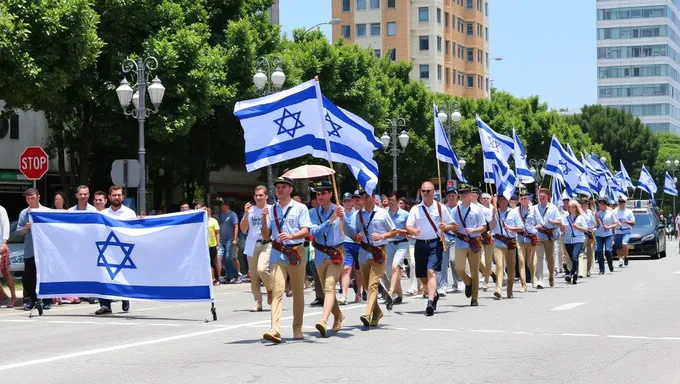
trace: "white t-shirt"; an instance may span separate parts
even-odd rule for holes
[[[92,205],[88,203],[85,209],[78,209],[78,206],[76,205],[72,206],[74,207],[69,208],[69,211],[88,211],[97,212],[97,209]]]
[[[244,250],[244,254],[248,256],[252,256],[254,252],[255,245],[258,240],[262,240],[261,230],[262,228],[262,209],[256,206],[252,206],[252,211],[248,214],[247,218],[248,222],[248,232],[247,236]],[[272,206],[267,204],[267,206],[271,215],[272,210]]]
[[[630,209],[623,209],[617,208],[616,213],[620,226],[618,229],[619,232],[628,232],[633,227],[630,225],[623,222],[625,221],[635,221],[634,215]]]
[[[137,218],[137,216],[135,212],[131,209],[123,205],[121,205],[119,209],[115,211],[110,207],[104,211],[101,211],[106,215],[120,219],[133,219]]]
[[[445,224],[451,224],[453,221],[449,209],[444,205],[434,201],[431,206],[427,207],[424,202],[421,203],[411,208],[406,224],[408,226],[412,226],[420,230],[421,234],[415,237],[418,240],[429,240],[436,239],[439,235],[439,225],[442,221]],[[424,212],[423,207],[426,209],[437,230],[436,232]],[[440,219],[438,204],[440,204],[442,218]]]
[[[10,224],[8,216],[6,211],[4,207],[0,206],[0,244],[1,246],[1,241],[5,241],[9,239],[10,233]]]

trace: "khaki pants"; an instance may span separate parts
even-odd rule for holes
[[[304,309],[304,283],[306,264],[306,260],[304,247],[300,246],[299,253],[303,262],[296,265],[292,265],[280,263],[273,264],[271,271],[273,286],[273,298],[271,308],[271,330],[280,336],[280,324],[282,309],[282,304],[285,291],[286,281],[289,276],[293,295],[293,328],[294,334],[302,334],[302,330]]]
[[[555,244],[554,240],[542,240],[539,244],[536,249],[536,254],[537,258],[535,275],[536,279],[535,284],[542,282],[544,275],[544,260],[547,260],[547,265],[549,272],[549,281],[553,286],[554,282],[555,272],[555,267],[554,248]]]
[[[519,265],[520,280],[523,287],[526,287],[526,266],[528,266],[532,281],[534,287],[536,283],[536,246],[531,245],[531,243],[520,243],[518,255]]]
[[[456,270],[461,277],[465,285],[472,285],[472,294],[471,298],[475,301],[478,297],[479,281],[479,269],[481,252],[474,252],[469,248],[456,248],[455,253],[455,258]],[[466,271],[466,261],[469,262],[471,274],[471,277]]]
[[[484,277],[484,283],[488,285],[489,281],[490,275],[492,271],[492,259],[495,253],[495,246],[493,242],[491,244],[487,244],[483,245],[483,249],[484,257],[480,258],[479,271]]]
[[[336,299],[335,289],[342,271],[344,263],[338,264],[333,264],[330,259],[325,259],[321,265],[315,266],[318,272],[319,278],[323,285],[324,296],[324,304],[332,301],[333,303],[332,313],[336,320],[342,319],[342,312],[341,312]]]
[[[372,259],[368,259],[365,264],[361,264],[360,269],[363,276],[363,283],[364,287],[367,291],[366,311],[365,315],[369,318],[369,322],[382,317],[382,312],[378,304],[378,288],[381,276],[383,276],[385,269],[385,264],[375,263]],[[413,268],[411,273],[415,273],[415,268]]]
[[[586,276],[591,270],[591,269],[594,259],[594,244],[595,240],[594,239],[590,239],[586,237],[584,244],[585,253],[587,258],[587,263]]]
[[[260,282],[262,282],[267,292],[271,292],[273,288],[272,285],[270,269],[270,265],[271,243],[265,244],[258,242],[255,246],[254,251],[252,256],[247,257],[249,270],[251,281],[251,289],[255,302],[262,303],[262,296]]]
[[[573,267],[571,257],[572,256],[567,253],[563,237],[560,237],[559,242],[559,244],[560,248],[559,248],[561,256],[560,258],[560,262],[561,264],[557,266],[560,270],[562,269],[562,265],[566,264],[567,268],[571,272]]]
[[[515,250],[508,251],[508,248],[503,248],[495,247],[494,256],[496,264],[496,274],[497,278],[496,283],[496,292],[502,296],[504,267],[507,267],[507,296],[508,298],[512,297],[512,291],[514,282],[515,266]]]

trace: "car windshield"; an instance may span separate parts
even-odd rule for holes
[[[635,214],[635,227],[642,228],[647,228],[652,227],[653,224],[651,215],[647,214]]]
[[[19,244],[24,243],[24,233],[20,233],[16,231],[17,226],[17,222],[13,222],[10,226],[10,232],[11,234],[8,240],[8,244]]]

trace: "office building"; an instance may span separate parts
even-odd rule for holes
[[[268,13],[270,22],[273,24],[279,24],[279,0],[275,0],[273,5],[269,8]]]
[[[372,50],[375,56],[390,55],[393,60],[407,60],[413,63],[412,79],[419,80],[435,92],[478,98],[488,97],[490,90],[489,59],[489,26],[488,21],[489,7],[488,0],[332,0],[332,17],[340,19],[340,23],[333,25],[332,36],[334,41],[340,37]]]
[[[680,0],[597,0],[597,47],[598,103],[630,112],[655,131],[668,132],[680,135]]]

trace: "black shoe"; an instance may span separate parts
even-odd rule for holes
[[[472,295],[472,285],[467,285],[466,283],[465,288],[465,294],[467,298],[470,298]]]
[[[576,275],[574,275],[572,279],[572,283],[573,285],[577,284],[578,276]]]
[[[394,299],[393,300],[393,304],[402,304],[403,300],[403,298],[402,297],[398,297]]]
[[[586,276],[589,277],[591,276],[591,272],[589,271],[588,271]]]
[[[600,270],[598,274],[600,275],[604,275],[605,274],[604,270]]]
[[[88,303],[90,304],[94,304],[98,303],[98,299],[96,298],[90,297],[92,298],[88,298]]]
[[[123,300],[122,303],[122,311],[124,312],[128,312],[130,308],[130,302],[126,300]]]
[[[386,295],[385,305],[387,310],[390,311],[392,310],[394,302],[394,300],[390,295]]]
[[[608,266],[611,273],[612,271],[613,273],[614,269],[613,261],[608,261]]]
[[[369,316],[363,315],[360,318],[360,320],[366,328],[370,327],[370,321],[368,317]]]
[[[310,302],[310,306],[314,307],[317,306],[323,306],[323,300],[316,298],[311,304]]]
[[[366,291],[363,291],[362,294],[362,299],[363,301],[367,301],[367,295]]]
[[[563,265],[563,272],[564,270],[565,274],[570,275],[570,272],[568,268],[567,269],[567,265],[565,262]]]
[[[628,266],[628,258],[624,258],[624,266]]]
[[[436,295],[434,299],[432,301],[432,305],[435,311],[437,308],[437,304],[439,299],[439,295],[437,292]]]
[[[570,275],[566,275],[565,277],[565,281],[568,283],[570,283],[572,279],[572,276]]]
[[[472,299],[471,302],[471,306],[475,307],[478,306],[478,302],[477,299]]]
[[[434,308],[432,300],[428,300],[428,302],[426,308],[426,316],[433,316],[435,308]]]

